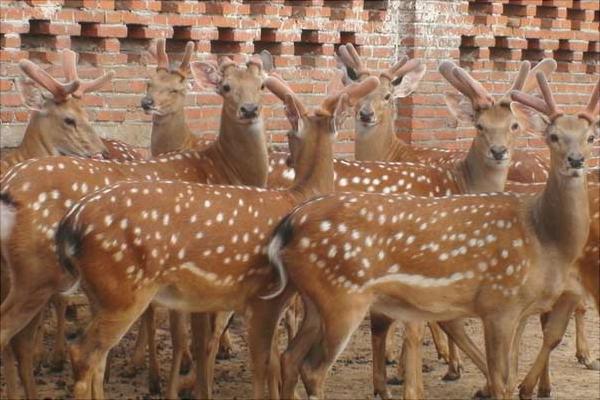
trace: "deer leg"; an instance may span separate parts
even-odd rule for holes
[[[13,336],[23,329],[42,309],[46,305],[52,294],[52,288],[48,288],[37,290],[26,289],[25,285],[21,290],[21,285],[13,284],[8,295],[0,307],[0,349],[3,349]]]
[[[18,370],[20,379],[25,391],[25,398],[38,398],[37,394],[36,385],[33,372],[34,370],[34,358],[35,354],[30,347],[35,343],[38,336],[42,332],[38,329],[42,318],[42,313],[38,313],[25,328],[12,338],[11,342],[11,346],[18,363]]]
[[[513,337],[519,320],[517,315],[504,314],[500,316],[496,315],[487,317],[483,319],[486,353],[488,365],[491,398],[500,399],[507,399],[512,397],[508,390],[508,384]]]
[[[534,389],[539,379],[538,395],[541,397],[546,397],[550,395],[551,389],[548,364],[551,351],[560,343],[568,324],[570,316],[580,299],[577,295],[570,293],[563,293],[554,305],[551,311],[540,316],[540,319],[543,331],[543,344],[532,366],[524,379],[519,386],[519,396],[523,399],[528,399],[532,398]]]
[[[161,390],[160,385],[160,368],[158,364],[158,361],[156,345],[156,334],[155,311],[155,307],[148,307],[145,312],[146,318],[144,318],[148,349],[148,376],[149,390],[151,394],[160,394]]]
[[[438,358],[444,360],[444,362],[449,363],[450,361],[449,350],[449,346],[448,342],[445,337],[444,333],[441,329],[437,322],[429,322],[428,326],[430,330],[433,342],[437,352]]]
[[[19,393],[17,372],[16,359],[15,355],[12,349],[12,340],[11,343],[4,349],[2,353],[3,375],[5,382],[6,386],[6,390],[5,397],[3,396],[1,397],[10,400],[22,398]]]
[[[170,372],[166,396],[169,399],[178,399],[180,368],[184,353],[187,348],[186,322],[185,313],[170,310],[169,315],[170,329],[173,353],[173,355]]]
[[[448,370],[441,380],[448,381],[452,381],[460,379],[462,366],[459,349],[456,344],[453,340],[449,338],[448,341],[449,355],[448,366]]]
[[[100,309],[95,312],[89,325],[80,341],[70,346],[69,350],[75,383],[73,394],[75,399],[91,398],[102,399],[104,395],[103,390],[103,377],[107,355],[110,349],[115,346],[135,321],[139,317],[149,304],[153,294],[149,293],[143,296],[140,292],[137,301],[127,307],[122,308],[117,311]]]
[[[62,295],[54,295],[51,300],[55,310],[57,325],[56,323],[56,328],[53,352],[50,361],[50,367],[52,371],[58,372],[63,370],[66,359],[66,339],[65,335],[66,319],[67,300]]]
[[[248,329],[248,339],[253,371],[253,398],[257,399],[264,398],[265,388],[265,383],[267,384],[269,393],[269,398],[280,398],[279,388],[281,377],[277,344],[274,339],[278,324],[284,309],[290,297],[289,289],[283,295],[269,301],[259,300],[252,303],[249,308]]]
[[[228,326],[227,326],[224,331],[220,339],[219,346],[217,354],[217,359],[224,360],[228,360],[234,356],[234,350],[232,341]]]
[[[331,304],[323,301],[320,305],[329,308],[320,310],[321,319],[323,326],[322,339],[319,345],[312,347],[302,365],[301,370],[307,393],[309,397],[325,398],[324,393],[324,384],[326,376],[331,366],[346,346],[353,332],[358,328],[369,308],[369,302],[354,298],[347,303],[342,300]]]
[[[393,322],[393,320],[382,314],[371,312],[370,321],[372,347],[373,361],[373,380],[374,396],[379,396],[383,399],[389,399],[391,396],[386,386],[387,379],[386,374],[386,339]]]
[[[474,363],[486,378],[489,382],[486,358],[482,352],[467,334],[464,328],[464,324],[462,319],[454,319],[456,320],[444,321],[439,321],[438,324],[448,336],[449,340],[456,344]],[[487,387],[478,391],[476,397],[489,397],[489,390]]]
[[[153,315],[153,312],[148,310],[154,306],[152,304],[143,313],[139,320],[139,326],[136,340],[130,365],[126,374],[127,377],[134,377],[140,370],[144,368],[145,363],[147,343],[148,341],[146,325],[146,319],[149,318],[149,315]]]
[[[395,360],[395,351],[397,347],[397,343],[395,331],[396,331],[396,325],[393,320],[386,336],[386,342],[384,346],[385,352],[385,364],[392,364]]]
[[[196,382],[194,390],[194,397],[198,397],[208,399],[212,397],[212,390],[215,360],[220,337],[224,329],[231,314],[230,312],[213,314],[203,313],[192,313],[192,331],[196,341],[195,351],[196,363]]]
[[[405,365],[404,386],[404,399],[419,399],[423,398],[424,393],[422,371],[422,344],[424,332],[424,322],[416,321],[405,322],[405,337],[406,351],[404,361]]]
[[[585,324],[584,317],[586,310],[585,303],[582,299],[575,310],[576,334],[576,355],[578,362],[586,366],[587,369],[594,370],[600,370],[600,359],[592,360],[591,357],[589,346],[585,331]]]
[[[287,399],[291,399],[295,397],[294,392],[300,372],[300,366],[314,344],[319,340],[321,333],[321,326],[319,313],[313,301],[303,295],[302,299],[304,307],[304,316],[301,322],[299,330],[290,343],[287,349],[281,357],[282,379],[282,398]]]
[[[514,392],[516,385],[518,373],[519,358],[519,354],[521,338],[527,322],[527,318],[522,318],[519,322],[513,339],[512,348],[511,367],[509,372],[508,387],[508,393],[512,395]]]
[[[300,302],[301,300],[299,296],[294,296],[285,311],[285,315],[284,322],[287,334],[289,344],[292,341],[297,332],[299,328],[300,321],[301,307]]]

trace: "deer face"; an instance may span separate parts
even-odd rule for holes
[[[187,82],[179,73],[162,69],[158,69],[148,83],[146,94],[141,102],[141,106],[146,114],[162,116],[182,111],[184,107],[187,88]]]
[[[38,135],[37,140],[56,154],[69,155],[85,157],[92,157],[104,154],[108,151],[91,125],[87,114],[80,99],[69,97],[63,101],[57,101],[50,95],[42,94],[41,90],[31,81],[26,81],[18,81],[18,88],[26,107],[33,111],[30,124]]]
[[[391,117],[394,109],[393,88],[391,84],[382,82],[375,91],[361,99],[355,106],[355,116],[356,130],[358,134],[367,135],[371,133],[374,127]]]
[[[255,55],[247,62],[245,67],[236,64],[231,60],[226,58],[219,66],[211,62],[193,62],[191,66],[193,75],[198,85],[202,87],[211,87],[223,97],[223,114],[230,122],[249,125],[260,123],[260,119],[266,74],[272,66],[272,58],[268,52],[263,52],[259,55]]]
[[[556,164],[557,169],[562,175],[576,178],[583,177],[585,173],[585,162],[589,157],[594,140],[600,129],[598,120],[591,124],[588,120],[580,117],[564,115],[558,117],[547,127],[545,137],[551,152],[552,163]]]
[[[517,119],[513,114],[508,104],[503,102],[498,102],[487,108],[475,110],[471,101],[467,98],[461,95],[446,93],[445,100],[447,105],[451,113],[459,120],[474,125],[477,131],[476,135],[473,141],[473,147],[489,167],[505,168],[509,165],[515,138],[521,130],[521,125]]]

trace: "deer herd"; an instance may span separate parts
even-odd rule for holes
[[[549,355],[562,338],[571,315],[576,313],[577,359],[591,369],[600,369],[600,362],[591,359],[583,324],[584,300],[591,296],[600,311],[600,231],[598,173],[587,170],[594,140],[599,133],[600,81],[595,85],[586,107],[576,114],[564,113],[557,104],[548,81],[557,66],[553,59],[522,63],[508,92],[495,96],[463,69],[449,61],[441,61],[437,71],[453,89],[443,96],[451,115],[476,129],[468,151],[409,146],[397,138],[394,131],[397,99],[413,94],[427,70],[422,62],[404,57],[379,74],[368,69],[351,43],[338,47],[339,65],[319,106],[308,106],[275,71],[271,55],[266,50],[239,63],[225,57],[219,61],[193,61],[194,44],[189,42],[179,65],[173,69],[162,38],[151,51],[157,63],[140,106],[152,119],[150,159],[123,142],[101,139],[85,111],[83,97],[112,81],[112,72],[87,82],[78,78],[76,52],[62,51],[63,83],[29,60],[19,62],[24,78],[15,82],[31,115],[21,145],[1,159],[0,220],[2,291],[0,342],[7,398],[21,398],[17,375],[27,398],[38,397],[34,377],[36,345],[47,304],[53,304],[57,321],[51,365],[61,371],[69,353],[75,398],[105,398],[104,387],[110,371],[110,353],[137,320],[141,321],[130,371],[142,368],[148,350],[149,390],[176,399],[183,388],[192,389],[194,398],[211,398],[216,354],[230,352],[227,327],[234,312],[244,317],[247,327],[254,398],[296,398],[299,376],[309,398],[325,398],[325,377],[368,312],[371,326],[374,394],[387,400],[386,357],[390,327],[398,319],[406,329],[397,371],[404,380],[404,399],[424,398],[421,349],[425,324],[429,324],[439,356],[449,363],[445,380],[461,378],[460,348],[484,375],[479,395],[510,399],[516,389],[520,339],[528,315],[540,314],[544,343],[518,391],[521,398],[550,395]],[[215,91],[223,100],[217,140],[198,139],[186,124],[185,107],[190,75],[198,87]],[[290,125],[288,135],[289,153],[269,150],[262,107],[267,90],[280,100]],[[162,389],[156,351],[154,307],[168,308],[173,351],[167,388]],[[82,292],[88,300],[91,320],[80,337],[67,346],[65,339],[65,310],[70,296]],[[336,132],[350,116],[355,124],[355,162],[333,157]],[[543,137],[549,152],[544,155],[515,148],[516,139],[530,132]],[[482,320],[485,348],[482,352],[465,330],[465,317]],[[288,348],[280,355],[276,330],[284,319],[288,334]]]

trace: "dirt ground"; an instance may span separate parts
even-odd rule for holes
[[[370,341],[368,323],[363,323],[335,365],[327,382],[327,397],[333,399],[372,399]],[[565,338],[552,355],[551,372],[553,387],[552,397],[560,399],[600,399],[600,372],[587,370],[575,359],[575,325],[573,320],[569,325]],[[215,373],[216,381],[214,395],[215,399],[248,398],[251,394],[251,380],[242,318],[236,316],[232,325],[235,353],[232,359],[218,362]],[[449,399],[470,398],[483,383],[482,377],[473,364],[463,356],[464,373],[459,381],[445,382],[441,380],[447,367],[437,359],[434,346],[427,332],[424,350],[425,362],[432,370],[424,374],[425,393],[428,399]],[[113,399],[153,399],[160,396],[149,396],[146,371],[142,371],[132,379],[123,376],[131,355],[137,329],[134,327],[114,350],[111,378],[105,387],[107,397]],[[72,381],[69,365],[63,373],[53,373],[44,367],[36,378],[41,398],[69,398]],[[521,361],[519,377],[523,377],[541,345],[541,332],[537,317],[532,317],[528,321],[521,346]],[[170,344],[166,314],[161,313],[159,324],[159,353],[162,377],[162,389],[166,388],[165,380],[170,362]],[[586,314],[586,330],[593,358],[598,357],[600,350],[600,325],[597,311],[590,309]],[[467,329],[478,344],[482,346],[481,326],[479,321],[469,319]],[[45,349],[52,347],[48,334],[52,329],[52,321],[46,324]],[[396,398],[401,398],[403,386],[390,386],[392,395]],[[395,377],[395,365],[389,365],[387,377]],[[5,382],[1,379],[2,393],[5,394]],[[74,331],[76,327],[70,322],[70,330]],[[298,390],[304,396],[304,390]],[[395,332],[399,337],[402,332]]]

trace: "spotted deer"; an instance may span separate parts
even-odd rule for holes
[[[188,79],[190,71],[189,65],[194,49],[194,43],[190,41],[186,45],[185,51],[180,66],[171,70],[169,57],[166,51],[166,39],[157,39],[155,47],[150,52],[157,61],[156,71],[149,80],[145,96],[141,99],[141,106],[145,113],[152,116],[151,147],[152,156],[156,156],[171,152],[192,149],[202,149],[210,145],[212,141],[194,135],[187,124],[185,114],[185,102],[188,86]],[[265,61],[271,58],[264,57]]]
[[[265,77],[261,58],[254,56],[244,68],[225,58],[220,64],[197,62],[193,64],[195,75],[202,85],[213,88],[222,95],[224,104],[218,141],[206,149],[172,154],[145,161],[124,162],[80,159],[64,157],[43,158],[25,162],[12,169],[1,181],[0,212],[12,218],[3,218],[0,224],[2,257],[11,273],[11,289],[1,308],[0,348],[4,348],[7,342],[28,323],[46,303],[49,297],[61,291],[60,269],[54,255],[53,235],[59,221],[70,206],[86,194],[118,181],[174,179],[194,182],[242,184],[264,186],[267,178],[267,150],[261,111],[262,88]],[[242,104],[259,104],[254,114],[240,111]]]
[[[64,270],[63,275],[72,284],[79,279],[94,306],[94,316],[81,342],[70,349],[76,382],[74,392],[76,398],[103,398],[102,380],[104,363],[108,350],[114,346],[141,312],[152,302],[181,310],[198,312],[237,311],[246,314],[249,320],[249,340],[253,370],[253,398],[262,398],[267,379],[270,397],[277,397],[277,373],[267,371],[267,366],[275,361],[271,351],[273,332],[287,298],[266,302],[257,296],[269,289],[274,277],[265,254],[267,236],[278,220],[295,205],[316,195],[333,191],[332,144],[334,129],[343,120],[345,107],[376,88],[378,80],[374,77],[326,97],[315,111],[310,112],[284,83],[275,77],[268,77],[266,83],[286,105],[288,117],[303,141],[296,165],[296,182],[289,190],[268,190],[257,188],[189,184],[176,182],[128,183],[114,185],[86,198],[72,208],[58,228],[56,244]],[[206,388],[196,388],[196,395],[210,397],[212,378],[205,382]],[[123,199],[128,206],[115,213],[111,203],[113,197]],[[93,265],[108,266],[100,275]],[[106,283],[119,281],[117,286]]]
[[[550,153],[550,173],[544,189],[533,197],[507,193],[484,194],[430,198],[373,194],[336,194],[322,197],[298,207],[279,224],[269,245],[268,255],[279,276],[279,288],[285,288],[289,283],[300,291],[305,304],[305,317],[300,331],[282,358],[283,382],[283,398],[292,396],[300,369],[309,396],[323,398],[325,376],[370,308],[393,317],[414,320],[415,337],[422,333],[421,320],[444,320],[475,316],[483,320],[487,361],[487,374],[491,395],[495,398],[511,398],[509,383],[515,360],[513,340],[522,317],[548,310],[571,283],[572,263],[581,255],[588,237],[590,220],[585,167],[593,139],[592,124],[587,115],[566,115],[557,109],[543,73],[537,72],[536,77],[544,95],[544,101],[521,94],[514,95],[515,100],[527,99],[539,106],[545,116],[517,112],[523,125],[540,122]],[[411,373],[420,374],[419,357],[409,360],[416,364]],[[513,111],[525,108],[513,101],[510,106]],[[423,397],[421,387],[411,398]],[[276,296],[281,289],[267,297]]]
[[[452,163],[464,157],[464,151],[410,146],[396,137],[394,128],[395,104],[398,91],[402,92],[403,86],[414,90],[424,73],[424,67],[418,67],[417,61],[404,58],[393,68],[380,74],[383,88],[357,105],[355,117],[356,128],[355,151],[355,159],[360,160],[406,161],[429,164],[439,164]],[[508,179],[523,182],[543,182],[547,178],[548,161],[536,153],[516,149],[512,156],[513,162],[509,171]],[[350,72],[349,76],[357,79],[374,74],[363,63],[355,48],[349,43],[339,49],[340,59]],[[459,109],[463,101],[458,99],[447,104],[452,114],[461,121],[474,125],[477,130],[486,129],[496,129],[492,126],[480,125],[472,115],[467,115]],[[551,59],[544,59],[536,67],[549,75],[556,69],[556,62]],[[502,125],[502,121],[493,117],[498,106],[490,108],[477,117],[481,119],[488,115]],[[522,86],[522,90],[526,92],[535,89],[535,79],[528,79]],[[403,76],[401,73],[412,69],[412,71]]]
[[[19,65],[21,70],[29,79],[15,81],[26,107],[32,111],[21,145],[0,160],[0,177],[18,163],[34,158],[60,154],[84,157],[102,157],[110,159],[130,160],[143,158],[136,150],[119,141],[99,138],[89,121],[81,101],[84,95],[101,87],[109,82],[113,74],[110,72],[90,81],[81,80],[76,71],[77,54],[65,48],[62,53],[62,68],[67,83],[61,83],[37,65],[28,60],[22,60]],[[5,363],[5,368],[10,368],[14,365],[13,352],[17,362],[26,397],[31,398],[37,397],[33,377],[33,354],[30,346],[36,330],[37,323],[33,323],[29,328],[15,338],[5,355],[8,359]],[[54,346],[50,362],[53,369],[60,370],[65,358],[64,310],[66,303],[59,296],[53,299],[58,320]],[[7,271],[2,266],[2,300],[6,297],[10,283]],[[7,397],[16,399],[17,387],[16,380],[7,379]],[[15,376],[15,373],[6,371],[6,377]],[[41,91],[40,87],[48,91],[50,96]]]

